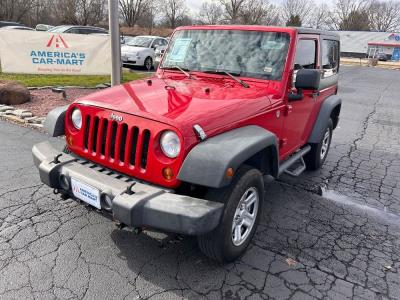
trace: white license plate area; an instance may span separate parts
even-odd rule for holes
[[[73,195],[77,198],[99,209],[101,209],[100,200],[100,191],[97,189],[91,186],[73,178],[71,178],[71,183]]]

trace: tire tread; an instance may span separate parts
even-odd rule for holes
[[[251,167],[247,165],[242,165],[238,170],[234,178],[229,186],[223,188],[217,189],[210,189],[205,198],[208,200],[219,202],[225,202],[229,201],[230,196],[235,188],[242,188],[243,183],[238,183],[245,175],[250,176],[262,176],[258,170]],[[210,258],[219,262],[223,263],[231,260],[227,260],[222,251],[221,242],[222,238],[219,226],[211,232],[201,236],[198,236],[198,243],[199,247],[203,254]],[[260,213],[261,213],[262,203],[259,204]],[[225,214],[225,209],[221,221],[222,222]],[[252,171],[254,172],[250,175],[246,175]],[[261,197],[260,202],[264,199]],[[257,227],[257,224],[253,225]]]

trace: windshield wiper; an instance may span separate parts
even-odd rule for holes
[[[227,75],[237,82],[243,86],[243,87],[248,88],[250,87],[247,83],[240,79],[235,76],[240,76],[240,74],[236,73],[232,73],[222,70],[216,70],[214,71],[203,71],[204,73],[219,74],[223,74]]]
[[[160,67],[161,69],[174,70],[178,70],[182,72],[184,74],[189,78],[194,79],[192,76],[188,71],[189,71],[188,69],[184,69],[178,66],[171,66],[169,67]]]

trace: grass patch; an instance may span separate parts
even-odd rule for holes
[[[57,86],[72,86],[89,87],[93,87],[99,84],[106,83],[110,83],[111,79],[108,75],[103,76],[91,75],[50,75],[28,74],[18,74],[0,73],[0,80],[15,80],[20,82],[29,87]],[[122,82],[126,82],[144,78],[146,75],[137,73],[123,72],[122,77]]]

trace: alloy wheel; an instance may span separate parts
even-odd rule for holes
[[[240,200],[236,209],[233,220],[232,225],[232,241],[235,246],[239,246],[244,243],[251,232],[254,225],[256,221],[258,211],[259,203],[259,192],[255,187],[251,187],[245,191]]]
[[[331,138],[331,131],[329,127],[328,127],[325,133],[323,138],[322,143],[321,149],[320,156],[321,161],[325,159],[326,156],[329,149],[330,142]]]

